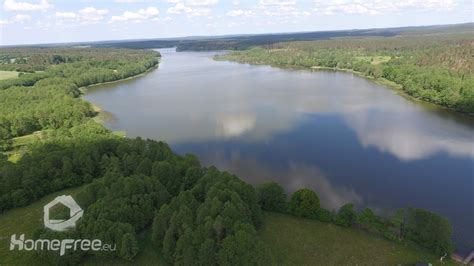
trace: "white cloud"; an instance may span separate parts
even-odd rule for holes
[[[141,9],[136,12],[127,11],[123,12],[123,14],[119,16],[112,16],[108,23],[111,23],[119,21],[132,21],[139,22],[143,20],[157,18],[155,17],[159,15],[159,10],[155,7],[149,7],[145,9]]]
[[[168,16],[168,17],[163,18],[164,23],[165,22],[172,21],[172,18]]]
[[[138,3],[145,2],[145,0],[114,0],[114,2],[119,3]]]
[[[148,16],[155,16],[159,14],[159,10],[155,7],[149,7],[145,9],[140,9],[138,13]]]
[[[73,19],[77,17],[77,14],[72,12],[56,12],[55,15],[56,17],[61,18],[69,19]]]
[[[192,9],[192,11],[190,12],[188,12],[188,17],[201,16],[207,16],[211,13],[211,9],[207,8],[198,8],[196,9]]]
[[[196,8],[192,8],[180,2],[179,2],[173,7],[168,8],[167,13],[172,14],[185,14],[189,17],[202,16],[207,16],[213,11],[209,8],[202,8],[200,7]],[[210,4],[210,3],[214,1],[207,1],[205,4]],[[200,5],[204,5],[204,4],[200,4]]]
[[[229,16],[233,17],[244,16],[248,16],[252,15],[253,12],[250,10],[245,11],[240,9],[236,10],[232,10],[227,12],[226,15]]]
[[[262,14],[266,16],[274,17],[278,17],[280,20],[284,18],[283,22],[290,19],[290,17],[294,17],[305,16],[309,15],[309,11],[301,11],[297,8],[296,1],[292,0],[260,0],[260,1],[256,8]]]
[[[215,5],[220,1],[216,0],[188,0],[185,2],[189,5],[194,6],[208,6]]]
[[[51,4],[46,0],[41,0],[39,3],[35,4],[27,2],[18,2],[14,0],[6,0],[3,4],[3,9],[7,11],[45,11],[54,7],[52,4]]]
[[[95,22],[103,20],[105,15],[109,12],[107,9],[97,9],[94,7],[86,7],[86,8],[79,10],[80,18],[83,22]]]
[[[18,14],[14,17],[14,21],[17,22],[23,22],[31,19],[31,16],[30,15]]]
[[[180,14],[185,13],[192,12],[192,8],[186,6],[182,3],[179,2],[173,7],[168,8],[167,12],[171,14]]]
[[[18,24],[18,23],[22,24],[26,21],[32,20],[30,15],[22,14],[17,14],[9,20],[0,20],[0,24],[1,26],[14,23]]]
[[[259,4],[261,5],[259,6],[289,6],[296,5],[296,1],[294,0],[282,0],[284,1],[278,0],[260,0]]]
[[[453,0],[403,0],[393,1],[371,0],[315,0],[315,11],[321,14],[329,15],[338,14],[349,14],[370,15],[374,15],[391,12],[412,11],[434,10],[438,11],[443,10],[450,10],[458,4]]]

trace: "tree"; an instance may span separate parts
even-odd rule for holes
[[[366,208],[358,214],[356,220],[357,224],[361,226],[366,229],[370,229],[374,227],[377,220],[376,216],[370,208]]]
[[[120,257],[124,258],[124,259],[132,261],[133,259],[137,254],[139,250],[138,243],[134,235],[133,235],[129,233],[123,235],[121,243],[120,253]]]
[[[10,139],[0,139],[0,151],[7,151],[11,149],[13,144],[13,141]]]
[[[317,212],[320,206],[319,199],[315,192],[309,189],[301,189],[293,193],[291,200],[289,204],[290,212],[294,215],[306,218],[317,219]]]
[[[238,227],[240,227],[234,235],[230,235],[223,240],[222,247],[217,255],[219,265],[254,265],[262,262],[264,256],[264,252],[262,244],[258,240],[255,230],[249,225],[242,225]]]
[[[173,212],[171,208],[168,204],[164,204],[156,214],[152,225],[152,239],[158,246],[158,247],[162,248],[164,236],[165,236],[168,226],[169,221]]]
[[[201,265],[215,265],[216,263],[216,244],[214,240],[210,238],[207,238],[201,245],[199,250],[198,257],[198,264]]]
[[[203,173],[201,167],[191,167],[187,169],[186,174],[183,180],[181,190],[187,190],[192,188],[199,179],[200,178],[202,177]]]
[[[151,173],[152,165],[152,161],[148,158],[144,158],[138,165],[136,170],[135,171],[136,174],[141,174],[149,176]]]
[[[160,161],[154,163],[152,167],[152,175],[159,178],[160,182],[164,185],[171,194],[174,195],[178,194],[181,184],[181,177],[178,172],[175,166],[169,162],[165,161]]]
[[[274,182],[266,182],[257,187],[257,195],[259,200],[260,206],[261,204],[263,210],[279,212],[286,212],[286,199],[287,197],[283,189],[278,183]]]
[[[355,221],[357,216],[355,211],[353,210],[354,206],[354,205],[349,203],[342,206],[337,214],[335,218],[335,224],[345,227],[349,227],[353,225]]]
[[[448,221],[437,214],[422,209],[408,208],[407,237],[421,245],[440,255],[447,253],[450,254],[453,250],[453,246],[451,240],[452,229]]]
[[[176,258],[174,262],[175,265],[190,265],[194,264],[197,258],[196,253],[196,252],[193,241],[193,234],[191,228],[187,227],[184,231],[184,234],[181,236],[177,242],[176,247]]]
[[[176,221],[175,219],[171,219],[170,225],[167,230],[164,236],[163,243],[163,248],[162,250],[164,258],[169,262],[173,262],[175,258],[176,242]]]
[[[326,209],[322,208],[319,208],[317,212],[317,219],[323,222],[328,222],[326,223],[332,222],[334,218],[334,214],[330,211]]]

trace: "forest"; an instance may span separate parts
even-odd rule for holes
[[[378,216],[369,208],[358,210],[349,202],[338,210],[327,210],[320,206],[318,195],[312,190],[302,189],[288,196],[278,183],[264,183],[257,187],[249,185],[233,174],[221,171],[214,167],[203,167],[194,155],[176,155],[165,142],[119,137],[92,119],[96,114],[90,104],[80,99],[81,87],[134,76],[158,66],[160,54],[153,51],[104,48],[84,49],[60,48],[17,48],[2,50],[2,58],[8,58],[0,66],[1,70],[19,70],[23,74],[17,78],[0,81],[0,138],[3,151],[11,151],[13,138],[41,131],[41,138],[28,145],[28,151],[14,163],[0,152],[0,214],[32,203],[44,196],[64,189],[83,186],[76,198],[85,213],[74,230],[58,233],[39,227],[33,235],[33,239],[98,238],[105,243],[115,243],[117,252],[72,252],[60,257],[57,253],[37,252],[36,258],[41,264],[68,265],[81,263],[90,257],[118,258],[133,262],[140,250],[139,236],[145,232],[150,232],[155,251],[169,264],[186,265],[268,265],[273,261],[259,237],[258,230],[262,227],[262,211],[280,212],[307,219],[313,219],[337,226],[364,231],[397,242],[412,241],[438,255],[452,252],[451,226],[445,218],[425,210],[410,208],[400,210],[389,216]],[[257,54],[265,51],[262,47],[250,51]]]
[[[474,53],[473,49],[474,35],[470,32],[446,32],[430,33],[417,35],[413,34],[391,37],[346,38],[316,41],[286,42],[255,47],[248,50],[235,52],[215,58],[219,60],[227,60],[245,63],[270,65],[284,67],[299,67],[308,68],[314,71],[321,69],[328,69],[352,71],[363,76],[378,80],[387,80],[393,82],[403,91],[410,96],[464,113],[474,113]]]
[[[12,147],[12,138],[26,135],[41,130],[68,128],[83,124],[95,115],[90,104],[80,99],[80,88],[85,86],[122,79],[140,74],[154,67],[158,64],[159,53],[154,51],[144,51],[113,49],[44,49],[40,48],[30,49],[13,48],[2,50],[2,58],[6,58],[8,63],[0,64],[0,70],[13,70],[20,71],[20,76],[16,78],[0,80],[0,151],[9,151]],[[19,58],[28,60],[14,60]]]
[[[67,238],[100,239],[106,243],[116,243],[117,252],[71,252],[62,257],[53,252],[38,252],[37,259],[45,263],[59,265],[80,263],[90,256],[122,259],[132,261],[140,250],[139,235],[146,231],[150,231],[155,250],[170,264],[185,265],[193,264],[206,265],[268,265],[272,258],[259,238],[257,232],[262,224],[262,211],[279,212],[367,232],[397,242],[412,241],[439,255],[452,252],[451,229],[449,222],[440,216],[425,210],[412,208],[402,209],[389,216],[378,216],[369,207],[358,211],[351,202],[336,210],[328,210],[320,206],[318,194],[308,189],[297,190],[289,198],[280,185],[273,182],[261,184],[255,188],[235,176],[212,167],[202,167],[194,155],[177,156],[165,143],[151,140],[120,138],[98,130],[77,136],[63,136],[52,141],[31,147],[31,151],[15,164],[2,158],[0,162],[1,183],[0,202],[2,212],[15,207],[24,206],[44,195],[66,188],[87,184],[75,198],[85,212],[76,229],[64,232],[55,232],[39,227],[34,234],[34,239],[63,239]]]

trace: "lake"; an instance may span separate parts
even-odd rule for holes
[[[105,125],[112,130],[125,130],[129,137],[139,136],[166,141],[178,154],[192,153],[198,156],[204,165],[214,165],[221,169],[234,173],[250,183],[257,184],[267,180],[275,180],[284,186],[288,193],[304,187],[314,189],[320,197],[322,206],[333,210],[350,201],[360,207],[369,206],[381,214],[406,206],[428,209],[446,216],[453,224],[456,247],[462,252],[474,247],[474,119],[406,98],[395,90],[349,73],[326,71],[294,70],[215,61],[211,57],[218,52],[176,52],[172,49],[161,49],[162,59],[159,68],[139,78],[94,87],[83,97],[114,115]]]

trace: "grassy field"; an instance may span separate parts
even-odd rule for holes
[[[368,62],[374,65],[377,65],[382,63],[387,62],[391,60],[391,57],[389,56],[356,56],[355,58],[363,61]]]
[[[33,142],[42,138],[42,133],[41,131],[37,131],[31,134],[19,137],[13,138],[13,147],[15,148],[27,145],[33,143]]]
[[[277,265],[414,265],[419,262],[426,262],[435,265],[458,265],[453,262],[440,263],[439,258],[414,245],[396,243],[352,229],[339,227],[335,225],[307,219],[296,218],[288,215],[273,213],[265,213],[264,224],[260,234]]]
[[[23,155],[23,154],[27,152],[27,145],[28,145],[42,138],[42,133],[41,131],[37,131],[31,134],[19,137],[13,138],[13,149],[7,152],[3,152],[8,156],[8,160],[14,163],[18,161]]]
[[[43,227],[43,206],[55,198],[56,196],[65,194],[74,196],[78,192],[80,191],[81,187],[77,188],[69,189],[54,193],[44,197],[29,206],[12,209],[0,215],[0,265],[37,265],[38,263],[33,256],[34,252],[17,251],[9,251],[10,236],[13,234],[25,234],[25,238],[30,238],[36,229]]]
[[[19,72],[13,71],[4,71],[0,70],[0,80],[8,79],[13,78],[17,78],[19,74]]]

